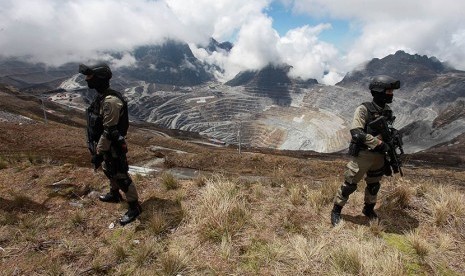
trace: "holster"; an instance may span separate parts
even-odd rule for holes
[[[358,156],[361,149],[361,148],[358,143],[352,142],[351,142],[349,146],[349,150],[348,154],[351,156],[356,157]]]

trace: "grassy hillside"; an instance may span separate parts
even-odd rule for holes
[[[460,275],[465,273],[464,233],[465,215],[463,183],[465,179],[465,173],[444,169],[406,169],[404,178],[388,178],[383,183],[377,208],[381,219],[380,223],[370,223],[359,213],[363,203],[363,184],[351,198],[343,214],[344,223],[333,229],[328,220],[335,190],[340,185],[345,160],[324,161],[251,153],[238,154],[234,151],[210,149],[196,153],[197,146],[180,141],[171,141],[179,147],[191,153],[166,154],[165,158],[171,167],[197,167],[206,170],[194,179],[180,180],[165,172],[147,176],[135,175],[134,179],[139,190],[144,212],[140,219],[124,228],[115,223],[126,208],[125,204],[105,204],[97,200],[98,193],[107,191],[107,182],[102,172],[96,173],[88,166],[69,158],[30,149],[26,152],[4,152],[0,158],[0,255],[2,259],[3,274],[86,275],[104,274],[119,275],[305,275],[338,275],[345,274],[368,275],[412,275],[421,274]],[[142,161],[143,154],[136,144],[134,154]],[[67,147],[55,145],[53,152],[66,151]],[[81,147],[81,156],[86,156],[85,148]]]
[[[201,146],[187,141],[161,136],[155,130],[132,126],[128,139],[130,164],[145,166],[157,158],[161,159],[157,172],[146,176],[134,175],[144,211],[137,221],[122,228],[117,222],[126,209],[126,203],[106,204],[98,201],[98,195],[109,188],[102,171],[95,173],[90,167],[81,118],[70,113],[65,121],[58,110],[46,125],[40,119],[40,108],[33,112],[20,114],[34,119],[30,122],[16,121],[11,114],[9,122],[0,120],[0,249],[1,275],[419,275],[465,275],[465,191],[465,172],[451,168],[428,167],[406,167],[403,178],[397,176],[383,180],[376,209],[381,219],[378,223],[371,223],[361,215],[364,184],[360,184],[359,191],[353,194],[343,212],[343,222],[335,228],[330,225],[329,216],[335,191],[342,182],[346,158],[338,155],[324,156],[311,154],[295,156],[255,152],[238,153],[235,149]],[[192,179],[178,179],[169,168],[187,168],[198,172]],[[34,100],[16,103],[19,108]]]

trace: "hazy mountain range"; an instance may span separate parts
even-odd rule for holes
[[[196,132],[229,143],[241,143],[248,146],[296,150],[312,150],[322,152],[332,152],[344,150],[348,147],[350,125],[354,110],[361,102],[372,100],[367,86],[371,77],[378,74],[387,74],[401,80],[402,88],[396,92],[392,107],[397,117],[395,126],[403,131],[406,151],[415,152],[441,146],[446,150],[462,149],[465,130],[464,110],[465,100],[465,72],[456,70],[432,57],[413,55],[400,51],[380,59],[373,59],[345,76],[343,80],[333,86],[319,84],[316,80],[291,79],[288,75],[289,65],[268,66],[258,71],[241,72],[233,79],[223,84],[215,79],[215,72],[222,69],[199,62],[186,44],[170,41],[163,45],[138,47],[134,51],[135,63],[129,67],[114,68],[113,87],[123,91],[129,101],[131,119],[151,122],[163,127]],[[43,64],[32,64],[16,58],[0,59],[0,82],[15,86],[28,93],[45,94],[50,99],[81,108],[93,95],[94,91],[88,91],[82,77],[77,72],[77,63],[72,63],[56,68],[50,68]],[[229,51],[234,45],[212,40],[206,51]],[[113,53],[114,57],[118,58],[118,53]]]

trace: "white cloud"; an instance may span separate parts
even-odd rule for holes
[[[325,82],[324,75],[329,71],[333,70],[332,63],[337,63],[338,55],[337,49],[332,45],[323,42],[318,39],[319,32],[332,27],[328,24],[321,24],[315,27],[306,26],[291,30],[280,40],[279,47],[281,56],[283,56],[286,63],[293,66],[289,74],[294,77],[300,77],[304,79],[313,78],[317,79],[320,82]]]
[[[238,39],[230,54],[214,52],[211,56],[204,50],[191,46],[196,57],[208,63],[217,65],[226,69],[225,74],[219,76],[222,80],[227,80],[232,78],[241,71],[246,70],[258,70],[269,64],[278,65],[287,64],[292,66],[289,73],[291,77],[300,77],[304,79],[314,78],[323,83],[333,84],[341,80],[343,76],[343,72],[338,71],[337,66],[340,63],[337,49],[333,46],[318,39],[318,35],[326,29],[331,28],[330,24],[323,24],[313,27],[305,26],[291,30],[284,36],[280,37],[278,33],[272,28],[272,19],[262,16],[244,25],[238,34]]]
[[[241,26],[250,22],[252,18],[260,18],[262,12],[269,4],[272,0],[233,0],[185,0],[181,1],[177,0],[166,0],[169,6],[183,23],[190,28],[214,37],[221,40],[229,40]]]
[[[264,16],[260,16],[244,24],[239,32],[237,41],[230,54],[229,61],[234,65],[249,69],[260,69],[270,63],[275,64],[280,64],[281,62],[279,54],[276,47],[279,39],[279,35],[272,27],[271,19]]]
[[[273,20],[265,14],[273,0],[130,0],[102,0],[96,1],[80,0],[0,0],[0,56],[26,56],[33,60],[56,65],[72,61],[86,61],[92,59],[110,58],[107,51],[119,51],[125,53],[122,59],[113,61],[116,66],[129,65],[136,62],[129,52],[138,45],[157,44],[169,38],[187,41],[195,55],[205,62],[223,67],[225,72],[217,72],[217,76],[226,81],[243,69],[259,69],[265,65],[286,63],[292,66],[290,73],[293,77],[314,78],[321,82],[329,84],[337,82],[347,71],[374,57],[383,57],[400,49],[413,53],[435,56],[461,69],[465,69],[465,2],[453,0],[372,1],[360,0],[278,0],[297,13],[311,15],[325,23],[314,26],[304,25],[288,31],[285,35],[279,35],[273,27]],[[350,47],[340,52],[336,46],[320,40],[321,33],[331,29],[331,19],[344,20],[359,30]],[[220,41],[233,40],[235,46],[230,54],[216,52],[211,54],[193,45],[206,44],[211,36]]]
[[[464,37],[459,35],[465,30],[465,2],[453,0],[416,0],[406,1],[402,0],[378,1],[352,0],[353,1],[337,0],[330,1],[322,0],[294,0],[287,3],[293,7],[294,12],[325,18],[348,20],[360,27],[361,35],[355,39],[351,47],[346,54],[346,63],[348,67],[343,69],[347,70],[358,64],[375,57],[383,57],[398,50],[404,50],[410,53],[424,54],[436,57],[443,61],[448,61],[458,68],[465,69],[465,55],[463,49],[457,41],[464,41]]]
[[[102,51],[111,50],[121,51],[130,49],[137,45],[161,42],[167,37],[193,41],[200,41],[198,34],[193,33],[175,16],[170,8],[162,1],[131,0],[133,1],[114,0],[88,1],[82,0],[40,0],[36,1],[22,0],[2,0],[0,4],[0,47],[2,55],[13,56],[30,56],[36,60],[56,64],[74,60],[98,58]]]

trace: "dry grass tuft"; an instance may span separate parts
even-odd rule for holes
[[[161,244],[155,240],[151,239],[149,240],[139,244],[135,247],[132,250],[130,256],[131,254],[131,262],[137,266],[138,267],[140,267],[153,263],[153,262],[163,249]]]
[[[431,249],[428,243],[423,237],[418,230],[416,230],[410,232],[406,234],[406,239],[410,244],[414,250],[417,255],[423,260],[429,253]]]
[[[311,206],[316,209],[320,210],[333,202],[335,196],[342,182],[338,179],[333,179],[325,182],[317,189],[308,191],[307,198]]]
[[[272,173],[270,185],[273,187],[286,187],[290,181],[289,179],[289,175],[287,173],[282,167],[278,166],[273,169],[273,173]]]
[[[376,219],[377,220],[370,220],[369,223],[369,229],[372,234],[376,237],[381,237],[383,232],[384,232],[385,228],[385,227],[380,220]]]
[[[200,201],[193,211],[191,215],[196,222],[198,229],[198,233],[203,239],[217,242],[221,242],[224,235],[229,235],[234,236],[245,224],[247,220],[247,216],[248,212],[243,194],[240,191],[235,183],[222,177],[215,177],[208,180],[206,187],[200,196]]]
[[[70,222],[72,227],[85,227],[86,221],[86,216],[84,212],[80,211],[77,211],[73,213],[70,218]]]
[[[164,172],[161,177],[162,185],[168,190],[174,190],[179,188],[180,186],[179,182],[171,173],[165,172]]]
[[[220,248],[220,250],[222,257],[226,259],[231,257],[233,248],[232,238],[231,235],[223,235],[222,238]]]
[[[164,214],[157,212],[154,213],[149,217],[147,222],[146,223],[146,229],[151,233],[155,235],[158,235],[164,232],[168,229],[169,224],[166,220]]]
[[[281,255],[282,246],[276,243],[269,241],[258,239],[253,239],[250,244],[246,247],[243,255],[241,256],[243,264],[246,270],[251,272],[255,275],[261,273],[265,267],[274,262],[278,260]]]
[[[361,274],[362,268],[362,259],[360,254],[357,248],[352,246],[345,246],[334,251],[331,255],[331,262],[334,268],[339,272],[345,274],[345,273],[353,275],[357,275]]]
[[[120,245],[116,245],[113,250],[115,259],[117,263],[121,263],[125,261],[129,255],[124,246]]]
[[[291,267],[291,271],[297,271],[302,274],[307,274],[311,272],[318,275],[317,271],[322,268],[315,265],[326,255],[327,240],[323,239],[319,239],[316,237],[308,238],[299,234],[295,234],[297,235],[292,235],[287,239],[283,241],[283,247],[286,249],[282,257],[284,263],[288,263]]]
[[[407,185],[399,184],[401,185],[396,185],[393,190],[392,190],[387,194],[385,199],[387,206],[389,206],[395,209],[404,209],[408,207],[412,199],[415,195],[416,192],[415,189]]]
[[[160,272],[164,275],[181,275],[188,270],[188,264],[186,256],[180,251],[168,250],[170,251],[162,253],[159,257],[159,262]]]
[[[465,199],[464,195],[453,189],[441,186],[437,188],[432,190],[427,197],[429,205],[429,209],[431,210],[433,222],[438,226],[451,225],[460,220],[464,219],[465,213],[465,207],[463,203]]]
[[[31,201],[31,199],[27,196],[19,194],[14,194],[13,197],[13,199],[11,203],[14,207],[15,209],[19,209],[26,208]]]
[[[202,175],[198,175],[194,180],[194,184],[198,187],[204,187],[206,185],[207,179],[206,177]]]
[[[289,198],[292,205],[296,206],[305,204],[304,192],[305,190],[302,185],[298,184],[292,184],[290,188],[289,189]]]

